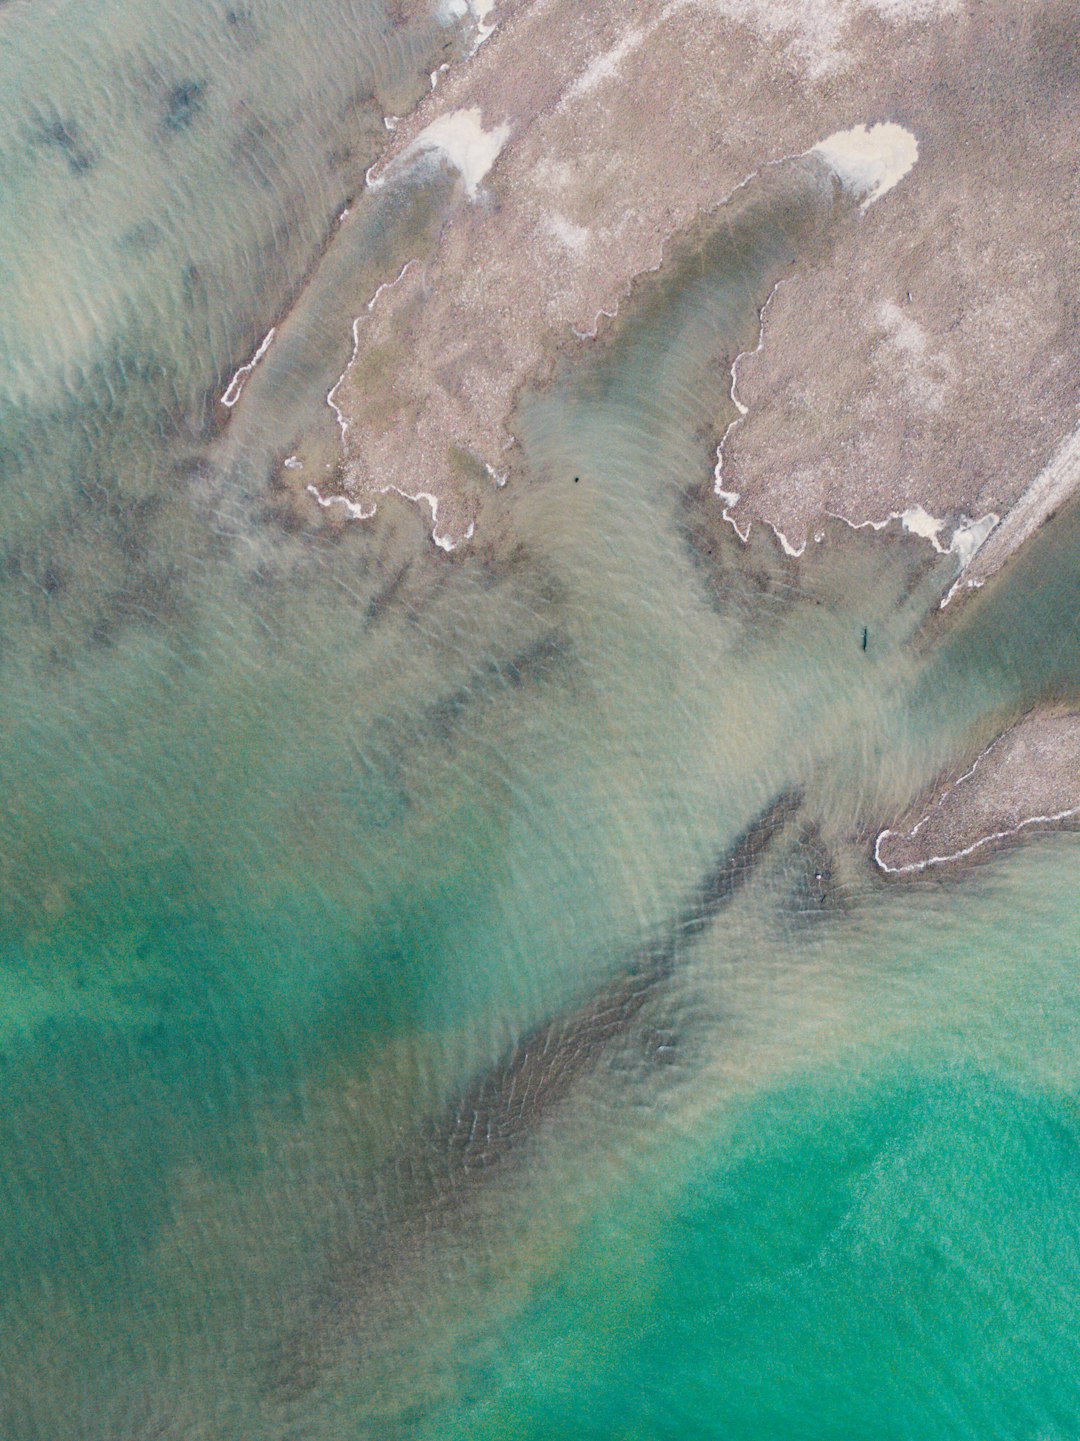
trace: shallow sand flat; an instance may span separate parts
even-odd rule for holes
[[[931,868],[959,864],[1027,830],[1080,821],[1080,711],[1033,712],[994,740],[966,772],[939,783],[929,804],[924,798],[912,811],[878,836],[874,856],[880,868],[890,874],[911,874]]]
[[[432,164],[431,138],[469,133],[468,155],[483,159],[479,178],[466,161],[461,203],[434,254],[412,270],[361,324],[356,364],[335,397],[350,420],[345,484],[355,500],[391,489],[438,496],[444,538],[460,540],[474,520],[491,477],[507,469],[511,410],[523,385],[544,375],[557,348],[580,344],[618,310],[634,277],[661,265],[665,245],[765,164],[807,152],[861,124],[887,121],[913,137],[919,160],[880,198],[863,190],[864,212],[778,288],[759,348],[739,363],[737,397],[743,414],[724,444],[722,487],[740,532],[756,519],[770,523],[797,553],[829,513],[863,524],[920,507],[946,522],[942,543],[963,519],[1006,514],[1044,469],[1074,421],[1080,341],[1069,316],[1080,273],[1074,238],[1076,141],[1065,119],[1077,77],[1080,29],[1066,4],[931,6],[711,3],[706,0],[581,8],[563,0],[508,1],[493,14],[500,26],[468,62],[447,74],[413,116],[399,124],[373,183],[398,183],[413,164]]]
[[[985,545],[981,547],[957,588],[978,587],[1004,563],[1005,559],[1030,537],[1080,486],[1080,428],[1076,428],[1056,449],[1043,469],[1010,509]]]

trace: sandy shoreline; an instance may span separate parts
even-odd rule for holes
[[[334,392],[345,439],[344,494],[366,511],[382,492],[435,498],[448,547],[476,524],[493,474],[503,475],[513,451],[512,410],[522,390],[549,375],[554,355],[581,343],[624,304],[635,278],[662,265],[665,247],[765,166],[809,152],[835,164],[827,138],[888,121],[902,162],[896,180],[864,185],[861,214],[775,291],[757,349],[738,357],[738,423],[725,435],[716,511],[745,535],[756,521],[770,525],[790,556],[800,555],[829,515],[876,528],[892,517],[971,567],[964,580],[979,585],[1080,481],[1076,435],[1080,338],[1068,315],[1080,272],[1074,239],[1076,140],[1064,122],[1080,35],[1068,6],[1048,3],[1020,16],[1003,0],[968,14],[952,3],[921,5],[795,3],[786,7],[698,0],[596,5],[586,17],[567,0],[510,0],[484,11],[485,38],[407,118],[395,121],[372,185],[405,184],[417,165],[450,164],[461,174],[461,198],[439,241],[358,324],[356,358]],[[858,144],[841,157],[858,173]]]
[[[1080,713],[1073,711],[1034,711],[996,738],[961,775],[938,781],[929,797],[922,797],[908,813],[876,836],[874,860],[881,870],[891,876],[913,875],[934,868],[956,867],[1028,831],[1080,822]]]

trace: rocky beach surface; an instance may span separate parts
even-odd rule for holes
[[[1077,135],[1066,121],[1080,75],[1080,23],[1069,5],[843,2],[770,5],[744,0],[672,0],[591,7],[587,15],[567,0],[507,0],[485,14],[485,39],[466,60],[433,77],[433,91],[407,119],[388,119],[388,150],[368,176],[373,189],[407,182],[419,167],[444,164],[460,176],[460,199],[436,241],[356,322],[354,359],[333,396],[342,420],[341,517],[371,515],[379,495],[392,490],[427,503],[445,549],[473,535],[487,494],[515,465],[514,408],[524,388],[545,381],[559,352],[602,341],[637,277],[661,267],[674,242],[702,221],[723,224],[723,203],[750,178],[793,156],[828,164],[827,138],[891,127],[912,137],[919,159],[887,187],[834,165],[835,179],[858,201],[857,216],[800,259],[769,300],[758,347],[733,358],[732,406],[718,407],[714,452],[717,524],[770,524],[791,556],[823,537],[829,516],[876,527],[900,521],[970,568],[949,596],[983,582],[1074,488],[1080,340],[1073,310],[1080,270],[1076,239]]]
[[[1080,711],[1033,711],[995,739],[963,773],[939,780],[929,797],[922,797],[907,814],[877,836],[874,855],[880,869],[889,875],[910,875],[933,868],[958,866],[1033,830],[1080,823]]]

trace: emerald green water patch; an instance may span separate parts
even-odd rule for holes
[[[937,1073],[871,1065],[856,1080],[815,1078],[758,1096],[673,1188],[669,1178],[655,1178],[666,1201],[658,1206],[641,1186],[598,1216],[515,1322],[513,1356],[485,1363],[482,1341],[459,1379],[459,1401],[417,1434],[434,1436],[757,1437],[1067,1435],[1078,1404],[1076,1319],[1080,1258],[1074,1223],[1080,1119],[1073,1098],[1031,1089],[959,1065]]]
[[[368,1292],[379,1312],[321,1397],[323,1425],[373,1436],[651,1436],[1064,1434],[1076,1399],[1075,1314],[1080,1255],[1072,1219],[1076,1201],[1078,1012],[1074,980],[1076,837],[1056,836],[981,869],[966,894],[953,885],[892,891],[811,933],[784,923],[770,894],[784,867],[766,867],[737,907],[696,946],[662,1013],[679,1056],[658,1071],[632,1039],[537,1138],[525,1171],[490,1183],[486,1204],[422,1255],[385,1258],[386,1284]]]
[[[1076,1326],[1080,1260],[1076,1231],[1080,1118],[1072,1101],[1014,1090],[996,1079],[961,1068],[936,1075],[872,1073],[855,1086],[808,1082],[760,1098],[740,1114],[721,1154],[697,1166],[653,1235],[643,1236],[629,1214],[605,1215],[567,1262],[548,1295],[522,1318],[515,1365],[508,1376],[474,1377],[476,1391],[498,1390],[497,1401],[476,1400],[468,1421],[441,1433],[456,1436],[767,1437],[1067,1435],[1080,1401]]]

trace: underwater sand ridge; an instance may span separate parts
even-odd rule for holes
[[[749,882],[776,838],[801,809],[800,792],[783,791],[745,827],[696,886],[663,931],[634,951],[609,982],[581,1005],[531,1030],[490,1070],[482,1074],[393,1160],[375,1187],[379,1199],[368,1220],[382,1236],[392,1235],[395,1257],[407,1257],[459,1215],[473,1189],[514,1156],[615,1041],[627,1033],[673,973],[684,954]],[[329,1275],[318,1288],[315,1315],[278,1345],[267,1375],[268,1396],[280,1404],[290,1404],[316,1386],[324,1368],[332,1365],[345,1334],[387,1285],[387,1260],[379,1240],[360,1234],[344,1240]],[[656,1061],[667,1047],[662,1029],[655,1040]]]

